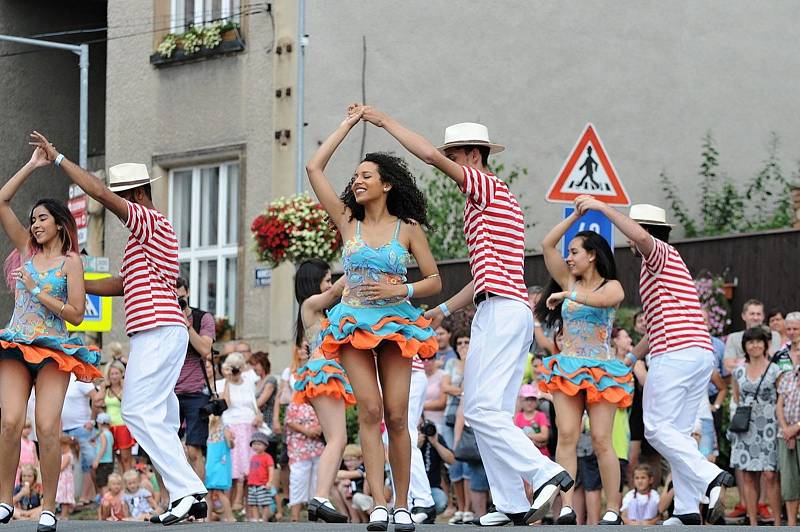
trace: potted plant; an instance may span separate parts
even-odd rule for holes
[[[233,333],[233,327],[229,320],[228,316],[221,316],[215,319],[215,323],[216,337],[217,341],[227,341],[232,339]]]
[[[228,20],[228,21],[221,25],[220,29],[223,42],[224,41],[231,41],[236,40],[240,38],[240,24],[232,20]]]
[[[309,258],[319,258],[329,262],[337,258],[342,244],[341,236],[331,224],[323,207],[306,195],[298,195],[288,198],[279,198],[268,205],[266,211],[255,218],[250,226],[255,243],[255,250],[260,259],[274,267],[286,260],[296,263]]]
[[[164,58],[170,58],[176,49],[178,44],[178,36],[173,33],[167,33],[162,40],[157,49],[157,52]]]
[[[709,328],[712,335],[718,336],[722,335],[726,326],[730,324],[730,303],[726,295],[725,281],[723,276],[703,270],[695,280],[695,285],[702,308],[708,312]]]
[[[190,55],[197,53],[202,48],[202,36],[203,28],[201,27],[192,26],[180,36],[180,47],[185,54]]]
[[[216,48],[222,42],[221,31],[222,23],[218,21],[203,27],[201,34],[201,41],[204,48],[209,49]]]

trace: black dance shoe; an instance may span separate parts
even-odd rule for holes
[[[308,508],[308,517],[309,521],[315,522],[319,519],[327,523],[347,523],[348,517],[337,511],[327,499],[321,499],[314,497],[309,501]]]
[[[547,513],[550,509],[554,500],[559,493],[568,491],[574,484],[574,480],[566,471],[562,471],[536,490],[534,494],[532,506],[525,516],[525,522],[529,524],[541,520]]]

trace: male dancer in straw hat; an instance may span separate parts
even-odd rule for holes
[[[533,332],[533,322],[523,275],[524,263],[524,220],[518,202],[505,183],[488,170],[488,155],[504,150],[503,146],[490,142],[487,128],[481,124],[463,123],[448,127],[445,132],[445,144],[438,149],[421,136],[410,131],[388,116],[370,107],[363,107],[363,118],[391,134],[413,154],[442,171],[456,183],[465,195],[464,231],[468,244],[473,281],[458,294],[427,315],[438,323],[451,312],[467,305],[474,300],[477,310],[472,325],[470,351],[464,371],[464,416],[475,433],[493,496],[494,508],[475,522],[482,526],[500,526],[510,523],[519,525],[534,522],[544,517],[560,490],[568,490],[573,484],[572,478],[556,463],[543,456],[523,431],[514,425],[512,416]],[[523,481],[530,482],[535,491],[532,506],[526,498]]]
[[[707,521],[714,524],[724,513],[724,490],[733,484],[733,477],[703,457],[691,436],[697,410],[701,400],[707,400],[705,396],[714,363],[711,342],[691,275],[677,250],[667,243],[671,227],[666,221],[665,210],[651,205],[643,204],[631,206],[629,218],[592,196],[584,195],[575,199],[576,210],[582,215],[590,210],[601,212],[627,237],[636,255],[641,257],[640,290],[646,321],[647,334],[635,351],[640,357],[649,350],[651,360],[643,398],[645,437],[670,464],[676,497],[674,515],[663,524],[701,525],[699,506],[704,494],[708,499]]]
[[[31,144],[45,149],[48,158],[64,171],[71,180],[117,216],[131,232],[125,251],[119,277],[86,282],[86,292],[104,296],[124,296],[127,332],[130,337],[131,351],[126,371],[122,407],[123,418],[137,441],[142,446],[161,475],[172,500],[171,509],[154,520],[170,526],[190,516],[206,518],[205,487],[188,462],[177,433],[179,421],[179,406],[174,390],[185,356],[188,342],[187,320],[179,307],[175,288],[179,272],[177,257],[177,238],[170,223],[153,205],[150,186],[152,181],[144,164],[127,163],[109,167],[109,187],[58,152],[41,133],[33,132]]]

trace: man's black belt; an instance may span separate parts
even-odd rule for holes
[[[474,299],[474,303],[476,306],[480,303],[490,298],[495,297],[499,297],[499,295],[491,292],[482,291],[475,295]]]

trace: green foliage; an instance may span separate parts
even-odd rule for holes
[[[428,209],[428,218],[435,231],[428,234],[429,244],[434,257],[438,260],[443,260],[463,258],[468,257],[468,250],[463,233],[463,215],[464,197],[456,185],[439,170],[434,168],[432,177],[425,174],[421,175],[418,180],[419,187],[425,195]],[[504,176],[506,167],[502,164],[490,167],[491,171],[511,187],[522,176],[528,176],[527,168],[514,167]],[[530,208],[523,201],[523,194],[515,193],[526,219],[526,230],[534,226],[536,222],[528,222]]]
[[[730,177],[726,176],[720,169],[719,154],[710,131],[703,138],[700,169],[698,173],[700,177],[699,204],[702,226],[692,217],[690,210],[679,196],[675,184],[663,170],[659,177],[662,187],[673,213],[688,237],[720,235],[780,228],[790,226],[792,221],[791,184],[783,174],[780,163],[778,136],[772,133],[768,147],[768,155],[762,167],[748,183],[744,191],[740,191]]]
[[[348,443],[358,443],[358,435],[359,431],[358,418],[358,409],[356,405],[347,407],[346,412],[346,426]]]
[[[635,315],[642,309],[638,307],[621,306],[617,309],[613,326],[625,329],[632,337],[635,333],[634,328],[635,323],[634,322]]]

